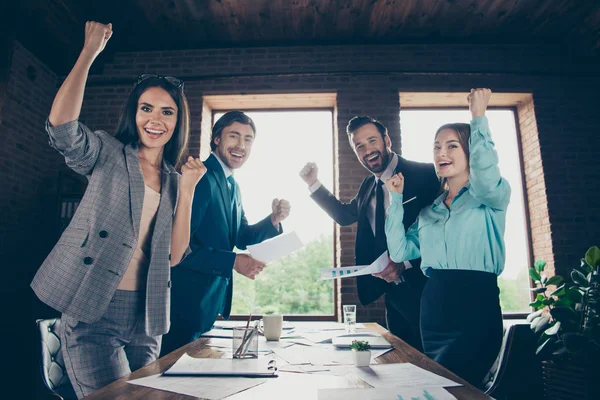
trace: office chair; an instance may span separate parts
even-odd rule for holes
[[[528,324],[515,324],[507,327],[503,338],[503,343],[497,360],[483,383],[483,388],[486,394],[498,400],[508,400],[531,399],[539,398],[542,394],[541,365],[535,354],[536,347],[536,338]]]
[[[62,354],[60,336],[61,322],[58,317],[53,319],[40,319],[36,321],[40,335],[41,343],[41,359],[40,361],[42,378],[47,388],[55,395],[59,398],[65,400],[76,399],[76,396],[68,377]]]

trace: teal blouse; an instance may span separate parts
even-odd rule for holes
[[[392,192],[385,227],[390,258],[396,262],[422,257],[421,267],[426,276],[431,269],[447,269],[476,270],[494,273],[498,275],[503,271],[505,260],[504,234],[505,230],[506,210],[509,203],[511,190],[508,182],[501,177],[498,165],[498,156],[491,138],[487,117],[483,116],[471,120],[471,132],[469,144],[470,154],[470,167],[469,180],[452,202],[449,209],[443,204],[448,192],[446,191],[436,199],[432,205],[423,209],[415,222],[406,233],[403,224],[403,195]]]

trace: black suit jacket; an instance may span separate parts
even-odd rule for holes
[[[358,222],[355,251],[355,259],[356,265],[369,265],[387,249],[387,243],[377,243],[373,234],[367,215],[368,206],[374,194],[376,179],[372,174],[364,179],[357,195],[348,203],[342,203],[323,186],[322,186],[310,196],[340,225],[345,226]],[[406,230],[414,223],[421,209],[431,204],[440,191],[440,183],[435,172],[433,164],[410,161],[398,156],[398,164],[394,173],[401,172],[405,178],[404,199],[408,200],[416,196],[416,199],[405,204],[405,210],[403,222]],[[357,288],[360,302],[364,305],[370,304],[395,285],[370,275],[357,276]],[[409,284],[414,280],[423,279],[423,275],[420,269],[420,259],[411,261],[413,268],[405,272],[404,277]]]
[[[186,256],[182,262],[171,270],[173,284],[171,313],[179,320],[184,320],[198,332],[204,332],[211,328],[219,313],[225,318],[229,317],[233,290],[232,273],[236,255],[233,251],[234,246],[244,251],[247,245],[255,244],[280,234],[281,224],[277,230],[272,224],[270,215],[254,225],[248,225],[242,205],[239,187],[236,182],[235,214],[232,210],[228,186],[223,170],[216,157],[212,154],[204,163],[208,171],[196,186],[192,209],[191,226],[190,254]]]

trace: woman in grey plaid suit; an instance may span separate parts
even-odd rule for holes
[[[189,111],[183,91],[183,82],[175,78],[141,74],[127,101],[115,137],[101,131],[94,132],[78,121],[89,68],[112,35],[112,26],[89,21],[86,26],[84,47],[75,65],[56,95],[46,126],[51,146],[60,152],[71,169],[88,177],[88,187],[71,222],[38,271],[31,285],[37,296],[44,302],[62,313],[62,333],[63,353],[68,374],[78,397],[82,397],[155,360],[159,354],[161,336],[169,330],[170,288],[170,267],[179,263],[186,253],[190,237],[191,207],[195,186],[207,170],[198,159],[189,158],[181,168],[181,176],[175,170],[186,148],[189,134]]]

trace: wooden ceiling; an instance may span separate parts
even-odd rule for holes
[[[86,19],[113,23],[115,34],[107,51],[128,51],[199,48],[287,45],[427,43],[563,43],[595,56],[600,54],[600,1],[596,0],[295,0],[17,0],[1,1],[13,10],[0,10],[6,20],[2,29],[12,31],[13,35],[58,73],[64,73],[71,66],[83,43],[83,27]]]

